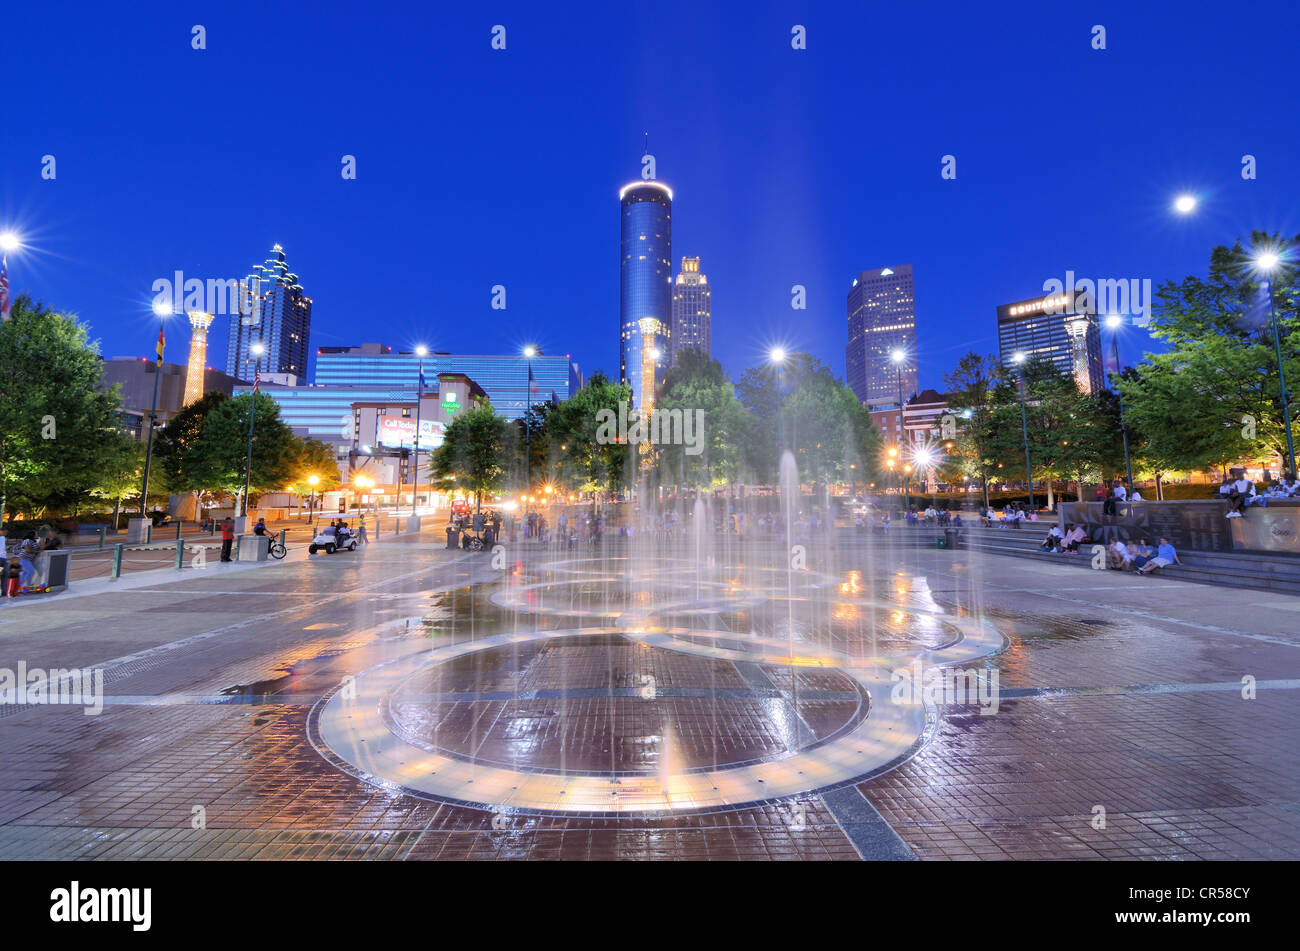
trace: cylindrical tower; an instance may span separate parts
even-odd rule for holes
[[[630,384],[633,392],[632,407],[637,410],[652,408],[655,388],[662,378],[671,353],[672,286],[671,217],[672,191],[658,181],[636,181],[620,190],[621,216],[620,281],[620,380]]]
[[[201,398],[204,394],[207,339],[208,330],[215,315],[200,311],[187,311],[192,330],[191,342],[187,370],[183,405],[187,406]]]

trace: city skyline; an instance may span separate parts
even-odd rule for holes
[[[613,81],[592,91],[579,128],[556,108],[587,68],[559,62],[541,78],[533,70],[543,49],[562,56],[576,41],[536,11],[506,7],[512,42],[499,55],[489,50],[487,30],[467,11],[448,16],[445,62],[401,65],[401,79],[414,88],[455,79],[474,84],[475,102],[448,111],[446,125],[464,146],[395,160],[386,128],[414,104],[410,93],[341,86],[327,104],[305,74],[345,80],[347,70],[329,60],[344,11],[326,3],[297,46],[267,58],[264,78],[240,76],[242,58],[264,56],[269,37],[232,46],[239,15],[214,13],[209,47],[200,53],[150,8],[90,13],[54,33],[45,15],[16,10],[14,28],[34,41],[10,53],[17,74],[41,68],[32,53],[44,39],[70,61],[48,79],[48,97],[9,96],[6,151],[0,157],[0,225],[22,233],[26,247],[9,256],[10,286],[89,321],[105,355],[148,354],[154,337],[147,288],[177,270],[207,279],[244,275],[250,251],[283,242],[317,300],[311,347],[352,341],[356,323],[384,322],[391,341],[454,351],[570,350],[583,369],[618,377],[618,358],[609,329],[619,290],[610,262],[609,196],[640,173],[635,160],[648,129],[658,176],[687,198],[674,224],[676,244],[707,260],[710,281],[728,290],[712,349],[731,375],[759,363],[772,343],[815,353],[843,377],[842,289],[865,263],[907,259],[923,273],[926,332],[918,353],[920,385],[934,385],[966,349],[997,353],[997,329],[990,310],[1066,273],[1176,280],[1205,271],[1209,248],[1261,229],[1300,233],[1300,204],[1285,188],[1298,160],[1290,130],[1254,118],[1285,103],[1283,28],[1263,35],[1235,22],[1210,32],[1201,20],[1134,10],[1115,14],[1108,50],[1091,50],[1087,28],[1060,10],[1032,20],[958,12],[926,27],[933,40],[915,49],[880,47],[866,75],[806,68],[807,59],[840,61],[869,16],[849,8],[798,17],[808,27],[808,50],[790,49],[790,10],[758,8],[726,51],[717,75],[703,66],[709,35],[732,22],[718,12],[697,12],[700,31],[669,37],[629,29],[619,51],[596,50],[593,65]],[[106,31],[168,72],[169,84],[149,92],[168,115],[234,115],[270,81],[304,108],[299,135],[270,143],[235,140],[214,152],[184,123],[166,125],[160,136],[124,134],[141,120],[128,106],[141,80],[112,70],[119,52],[99,43]],[[1108,137],[1143,143],[1141,153],[1108,149],[1040,163],[1007,146],[1062,104],[1105,119]],[[891,111],[900,150],[863,150],[865,132],[840,127],[844,112],[869,102],[874,77],[921,77],[895,90]],[[1209,41],[1223,58],[1249,57],[1259,68],[1248,81],[1176,57]],[[977,81],[980,95],[1006,98],[1005,115],[970,118],[975,90],[949,90],[943,77],[955,69]],[[1132,78],[1177,61],[1183,82],[1155,86],[1137,103],[1128,92]],[[407,20],[383,15],[360,39],[384,38],[406,51]],[[509,151],[469,133],[489,113],[506,140],[537,142],[538,148]],[[1125,330],[1120,347],[1126,364],[1151,347],[1144,332]],[[90,75],[103,75],[101,95],[90,108],[76,92]],[[1043,240],[1044,210],[1070,215],[1070,226]],[[1185,190],[1202,199],[1198,213],[1179,217],[1170,205]],[[663,76],[648,69],[672,50],[684,68]],[[1189,140],[1180,133],[1192,101],[1203,133]],[[208,91],[212,68],[233,74],[220,93]],[[1258,179],[1242,179],[1242,155],[1258,159]],[[356,155],[357,179],[339,176],[343,155]],[[1031,65],[1024,52],[1047,46],[1060,52]],[[789,307],[795,284],[807,289],[807,310]],[[956,156],[956,179],[941,179],[942,156]],[[57,179],[40,177],[45,154],[58,159]],[[492,310],[492,287],[508,290],[508,308]],[[920,13],[898,12],[898,30],[916,26]],[[509,181],[545,181],[546,189],[501,188]],[[171,213],[204,227],[164,228]],[[211,333],[224,340],[229,317],[219,314]],[[520,225],[518,239],[500,240],[506,222]],[[724,143],[769,142],[742,154]],[[474,342],[496,320],[490,348]],[[850,168],[838,161],[841,149],[858,156]],[[558,293],[557,276],[581,272]],[[688,121],[679,114],[682,100],[695,104]],[[835,129],[839,149],[821,147]],[[609,11],[611,29],[628,15]],[[1035,84],[1016,82],[1032,68]]]

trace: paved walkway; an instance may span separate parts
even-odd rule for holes
[[[494,555],[445,551],[432,529],[349,553],[294,557],[277,564],[138,573],[134,585],[0,607],[0,670],[101,669],[104,709],[93,717],[74,704],[0,706],[0,858],[698,858],[703,859],[1300,858],[1300,766],[1294,757],[1300,689],[1300,598],[1077,570],[978,553],[931,551],[876,542],[808,551],[808,572],[789,572],[773,543],[753,541],[698,562],[690,544],[607,541],[602,554],[522,546]],[[1000,692],[992,714],[966,695],[900,707],[892,684],[915,664],[964,670]],[[568,808],[558,801],[583,789],[594,803]],[[534,784],[553,798],[529,800]]]

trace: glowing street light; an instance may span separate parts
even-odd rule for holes
[[[531,366],[532,359],[538,355],[537,347],[528,344],[522,351],[527,363],[527,398],[525,412],[523,417],[525,429],[525,491],[531,490],[531,479],[530,475],[531,453],[530,449],[531,441],[531,402],[533,377]],[[525,518],[527,515],[527,509],[525,505]]]
[[[1174,208],[1179,214],[1186,215],[1191,214],[1197,207],[1198,202],[1195,196],[1189,193],[1185,193],[1178,196],[1174,203]]]
[[[1024,352],[1016,351],[1011,358],[1013,363],[1022,367],[1019,377],[1019,388],[1022,416],[1022,422],[1023,444],[1025,453],[1027,484],[1030,511],[1034,509],[1034,501],[1032,472],[1027,429],[1027,415],[1025,399],[1025,380],[1023,368],[1026,358]]]
[[[21,241],[17,234],[11,231],[6,231],[0,234],[0,250],[6,254],[16,250],[21,246]]]
[[[1271,250],[1261,250],[1254,258],[1255,267],[1263,277],[1275,343],[1275,352],[1279,371],[1280,393],[1284,417],[1284,424],[1287,446],[1287,478],[1295,479],[1296,465],[1288,398],[1281,350],[1279,325],[1272,293],[1272,272],[1279,267],[1281,260],[1279,254]]]
[[[149,424],[143,480],[140,515],[141,521],[147,517],[147,499],[150,477],[152,445],[157,416],[157,403],[159,382],[161,375],[165,338],[165,321],[173,312],[170,304],[159,298],[153,302],[152,310],[159,319],[159,332],[156,349],[156,360],[154,385]]]

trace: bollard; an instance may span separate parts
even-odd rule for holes
[[[236,536],[233,548],[233,561],[238,562],[240,558],[240,551],[244,535],[241,534]]]
[[[177,571],[183,569],[184,544],[178,535],[176,542],[176,550],[175,567]]]
[[[99,529],[99,535],[98,548],[103,549],[105,544],[106,536],[107,526],[104,526]]]
[[[286,544],[287,529],[282,529],[279,534],[279,542],[282,547]]]
[[[154,525],[153,527],[152,523],[147,526],[146,531],[146,537],[145,544],[152,544],[152,536]]]
[[[121,571],[121,565],[125,544],[119,543],[114,545],[114,554],[111,575],[111,579],[116,580],[120,577]]]
[[[176,527],[176,539],[179,541],[181,537],[182,523],[178,520]]]
[[[400,518],[395,516],[394,523],[395,523],[394,534],[400,534],[401,530],[400,525]]]

